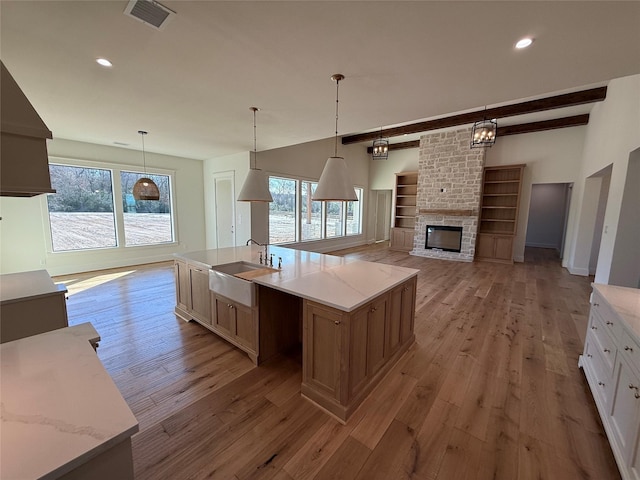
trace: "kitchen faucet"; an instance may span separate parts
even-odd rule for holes
[[[256,245],[264,247],[264,253],[260,251],[260,256],[259,261],[261,265],[263,262],[263,257],[265,266],[267,263],[267,251],[268,243],[262,244],[258,242],[251,238],[246,242],[246,246],[249,246],[251,242],[252,243],[256,244]]]

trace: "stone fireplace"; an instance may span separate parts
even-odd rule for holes
[[[417,215],[412,255],[462,261],[473,261],[475,250],[484,160],[484,149],[470,149],[471,127],[452,131],[428,134],[421,137],[418,167]],[[436,248],[426,249],[427,226],[462,227],[462,235],[459,253]]]

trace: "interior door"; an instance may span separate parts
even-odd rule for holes
[[[390,222],[391,196],[390,191],[376,191],[376,213],[375,236],[375,241],[377,242],[389,240]]]
[[[215,206],[217,248],[221,248],[235,246],[236,241],[235,224],[235,205],[234,176],[234,172],[223,172],[214,176]]]

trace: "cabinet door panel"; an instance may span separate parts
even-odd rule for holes
[[[495,258],[503,260],[512,260],[513,242],[513,237],[505,236],[495,236]]]
[[[243,346],[255,351],[256,347],[256,335],[257,329],[251,309],[245,307],[241,305],[234,305],[235,315],[235,337],[238,343]]]
[[[390,356],[399,348],[401,341],[401,327],[403,312],[403,290],[404,286],[397,287],[390,293],[390,297],[388,333],[388,348]]]
[[[305,360],[303,364],[303,381],[336,399],[340,399],[340,366],[342,351],[342,316],[334,311],[311,304],[307,304],[305,315],[304,336],[304,350]]]
[[[203,269],[201,269],[190,267],[191,297],[191,307],[193,315],[205,323],[211,324],[210,301],[210,296],[208,272]]]
[[[401,344],[403,344],[412,337],[414,328],[415,306],[416,282],[415,278],[406,282],[402,287],[401,320]]]
[[[350,347],[349,370],[349,392],[350,398],[357,394],[358,390],[364,385],[367,378],[367,345],[369,309],[368,307],[355,312],[351,317],[350,322]]]
[[[190,301],[190,295],[189,272],[186,263],[177,261],[174,264],[176,283],[176,297],[177,305],[184,310],[187,310],[191,308]]]
[[[386,358],[385,339],[385,329],[387,314],[388,300],[386,295],[381,298],[373,302],[369,311],[368,331],[367,336],[368,343],[367,348],[367,375],[370,376],[376,373],[384,363]]]
[[[234,312],[232,311],[230,302],[223,297],[215,296],[214,304],[215,306],[214,325],[213,323],[214,329],[229,336],[232,336],[233,320]]]
[[[478,234],[476,249],[476,255],[479,257],[489,258],[493,258],[494,254],[494,235]]]
[[[616,378],[615,389],[612,401],[611,414],[611,423],[613,427],[615,440],[619,445],[621,450],[626,458],[631,453],[632,443],[636,440],[638,425],[638,414],[640,407],[640,399],[635,398],[635,394],[639,392],[633,387],[640,387],[638,379],[629,368],[623,359],[618,359],[616,369]]]

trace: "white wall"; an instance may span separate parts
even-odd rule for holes
[[[587,194],[584,187],[589,177],[610,164],[613,166],[598,261],[595,278],[596,283],[608,284],[627,171],[629,154],[640,146],[640,74],[612,80],[608,85],[606,101],[595,104],[591,111],[589,123],[587,127],[579,181],[574,186],[574,197],[582,202],[583,194]],[[573,225],[568,243],[568,268],[588,264],[588,260],[583,259],[585,255],[589,256],[590,252],[577,247],[590,242],[593,229],[589,229],[589,222],[580,223],[578,219],[587,215],[577,215],[570,219]]]
[[[234,172],[235,194],[237,198],[249,170],[251,152],[241,152],[241,153],[229,155],[204,161],[204,173],[203,177],[204,189],[204,221],[206,228],[206,249],[212,249],[217,248],[217,225],[215,211],[215,200],[214,175],[223,172]],[[236,245],[243,245],[251,236],[251,203],[235,201],[235,210]]]
[[[146,152],[146,167],[150,172],[155,168],[175,171],[175,183],[173,192],[177,207],[174,213],[176,220],[176,243],[171,245],[143,246],[70,252],[52,253],[44,230],[49,228],[45,195],[29,198],[0,197],[0,209],[2,220],[0,224],[0,273],[8,273],[38,269],[46,269],[52,276],[108,268],[140,264],[171,259],[174,252],[203,249],[205,244],[202,178],[202,161],[157,154]],[[77,142],[61,139],[54,139],[47,144],[50,157],[89,162],[101,162],[124,165],[139,170],[141,166],[141,151]]]
[[[619,223],[612,260],[609,284],[634,288],[640,288],[640,154],[640,149],[636,149],[630,156],[622,203]]]
[[[514,243],[514,261],[524,261],[524,251],[532,184],[551,183],[571,183],[577,181],[585,131],[585,127],[572,127],[556,130],[509,136],[498,138],[494,146],[486,150],[485,165],[490,166],[516,164],[526,164],[524,171],[518,219],[517,233]],[[569,215],[569,227],[576,210],[575,198],[572,198]]]
[[[560,252],[563,237],[565,220],[565,203],[567,187],[567,183],[532,184],[530,206],[526,236],[526,246],[548,248],[552,248]]]

